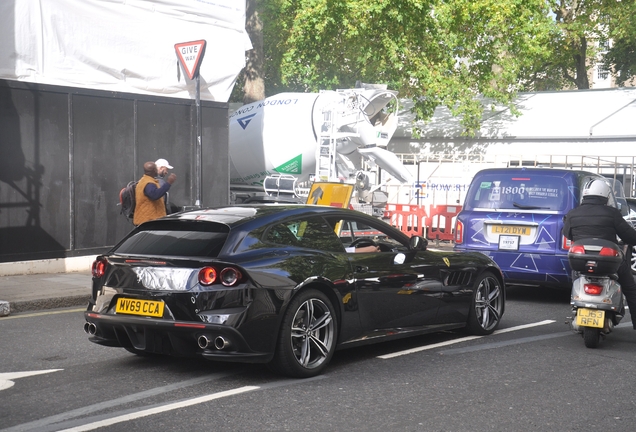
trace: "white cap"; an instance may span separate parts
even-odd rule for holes
[[[157,168],[164,167],[165,167],[169,169],[173,169],[173,168],[166,159],[160,158],[162,159],[158,159],[155,163],[157,167]]]

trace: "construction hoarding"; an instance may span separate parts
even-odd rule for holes
[[[179,64],[174,46],[180,42],[202,39],[207,40],[206,57],[200,68],[202,100],[227,102],[238,74],[245,65],[245,50],[252,48],[245,30],[245,2],[233,0],[186,0],[178,2],[166,0],[3,0],[0,4],[0,78],[10,80],[112,91],[193,99],[196,85],[188,78]]]

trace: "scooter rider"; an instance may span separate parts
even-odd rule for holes
[[[629,245],[636,245],[636,231],[622,216],[619,209],[607,205],[611,189],[609,185],[602,179],[595,179],[586,184],[582,193],[583,197],[581,205],[571,210],[564,218],[563,234],[571,241],[576,241],[587,238],[598,238],[618,243],[617,236],[625,243]],[[634,330],[636,328],[636,283],[632,274],[628,258],[631,254],[627,253],[617,272],[618,281],[627,300]]]

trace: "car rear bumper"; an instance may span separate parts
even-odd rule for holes
[[[170,320],[131,316],[119,314],[103,314],[87,311],[85,315],[86,322],[85,331],[90,335],[89,340],[94,343],[106,346],[127,348],[144,353],[191,357],[201,357],[211,360],[256,363],[265,363],[271,360],[273,353],[253,351],[242,334],[235,328],[223,325]],[[202,342],[206,340],[210,342],[204,347],[200,346]]]
[[[538,286],[570,287],[572,282],[571,275],[571,270],[566,253],[560,254],[516,251],[512,252],[492,250],[467,248],[456,245],[454,251],[473,252],[479,252],[488,256],[496,262],[502,271],[506,284]]]

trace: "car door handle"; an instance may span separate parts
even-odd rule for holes
[[[368,271],[368,266],[357,266],[356,265],[355,270],[357,273],[366,272]]]

